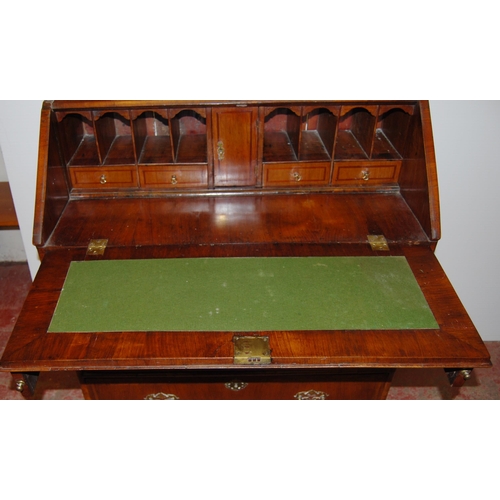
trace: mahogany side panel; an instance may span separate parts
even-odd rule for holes
[[[39,248],[44,245],[55,227],[69,199],[69,192],[67,174],[60,152],[57,134],[57,122],[55,117],[51,112],[49,104],[44,102],[41,118],[38,165],[33,236],[33,244]]]
[[[412,125],[410,129],[409,137],[399,181],[401,193],[425,231],[429,239],[437,242],[441,236],[439,202],[437,174],[429,106],[427,101],[420,101],[420,107],[416,107],[415,113],[412,117]]]

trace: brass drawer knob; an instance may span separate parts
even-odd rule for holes
[[[293,175],[293,177],[296,182],[300,182],[302,180],[302,176],[297,172],[294,172]]]
[[[370,179],[370,172],[369,170],[365,170],[361,172],[361,176],[364,181],[369,181]]]
[[[155,394],[151,394],[145,397],[144,400],[177,400],[181,399],[177,396],[172,394],[167,394],[160,392]]]
[[[300,400],[326,400],[329,396],[327,393],[319,391],[313,390],[308,390],[310,391],[305,391],[297,393],[294,397],[295,399]]]
[[[176,175],[172,175],[171,178],[171,183],[172,185],[176,185],[178,182],[177,177]]]
[[[226,383],[225,386],[228,389],[233,391],[238,392],[244,389],[248,386],[248,383],[236,380],[233,380],[233,381]]]
[[[17,391],[22,393],[23,392],[26,385],[26,382],[24,380],[20,380],[16,382],[16,389]]]
[[[100,183],[104,185],[105,183],[106,185],[107,181],[106,175],[103,174],[100,178]]]

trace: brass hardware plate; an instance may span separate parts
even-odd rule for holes
[[[226,383],[225,386],[226,388],[235,392],[238,392],[248,387],[248,383],[246,383],[242,381],[237,380],[233,380],[233,381]]]
[[[178,399],[180,398],[173,394],[167,394],[160,392],[161,393],[151,394],[149,395],[144,398],[146,400],[180,400]]]
[[[219,141],[217,144],[217,151],[218,159],[219,161],[223,161],[225,158],[225,152],[224,145],[223,141]]]
[[[108,241],[107,239],[100,239],[98,240],[91,240],[88,246],[87,251],[87,255],[103,255],[105,251]]]
[[[389,247],[386,238],[382,235],[369,235],[367,236],[368,240],[369,244],[370,244],[373,251],[389,251]]]
[[[310,391],[305,391],[297,393],[294,397],[295,399],[300,400],[325,400],[330,396],[326,393],[321,391],[312,390],[308,390]]]
[[[249,336],[243,337],[236,336],[233,338],[234,346],[234,364],[239,365],[264,365],[271,364],[271,351],[269,345],[269,337],[260,336],[250,337]]]

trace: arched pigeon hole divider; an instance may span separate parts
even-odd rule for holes
[[[207,144],[207,119],[205,110],[189,109],[183,109],[181,110],[171,110],[170,115],[171,133],[172,137],[174,161],[176,163],[207,163],[208,159]]]
[[[378,106],[366,107],[357,107],[343,106],[342,108],[335,150],[335,159],[340,160],[358,160],[369,159],[371,153],[376,124],[377,110]]]
[[[301,119],[301,110],[292,108],[267,108],[265,113],[264,130],[264,162],[282,162],[297,161],[298,159]]]
[[[130,115],[129,111],[110,112],[104,111],[94,112],[94,120],[98,146],[102,165],[128,165],[136,163],[134,143]]]
[[[57,113],[58,130],[64,162],[69,166],[80,166],[99,165],[100,161],[94,129],[92,114],[90,111],[81,113],[69,112],[63,112]]]
[[[134,113],[133,121],[136,150],[139,164],[164,164],[173,163],[173,150],[169,119],[167,110],[150,110]]]
[[[394,160],[403,158],[407,155],[406,150],[407,138],[409,129],[414,111],[414,106],[407,105],[397,106],[380,106],[372,155],[372,159],[383,159]]]
[[[304,161],[327,161],[332,160],[338,119],[339,109],[316,108],[311,107],[309,108],[304,107],[303,112],[303,128],[302,126],[299,154],[299,160]]]

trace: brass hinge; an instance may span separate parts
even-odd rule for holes
[[[87,255],[93,255],[95,256],[104,254],[108,241],[107,239],[97,239],[95,240],[91,240],[87,248]]]
[[[386,239],[383,235],[368,235],[367,237],[370,245],[373,251],[388,251],[390,250]]]
[[[241,365],[264,365],[271,364],[271,351],[269,345],[269,337],[265,336],[250,336],[242,337],[236,336],[233,338],[234,346],[234,364]]]

